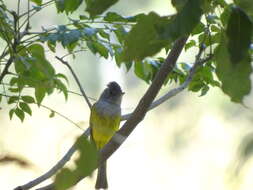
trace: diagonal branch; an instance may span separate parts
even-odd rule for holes
[[[105,147],[101,150],[100,157],[100,164],[110,157],[119,147],[125,140],[135,128],[140,121],[145,117],[145,115],[149,108],[152,102],[158,93],[164,82],[168,74],[172,71],[181,52],[186,42],[188,37],[183,37],[176,41],[165,62],[160,69],[156,75],[156,76],[151,85],[143,97],[140,101],[134,112],[132,113],[130,117],[122,127],[113,137]],[[49,185],[38,189],[36,190],[52,190],[53,188],[53,184]],[[28,190],[23,188],[22,188],[20,189],[14,189],[17,190]],[[75,150],[74,144],[71,148],[73,151],[73,147]],[[88,129],[85,131],[88,132]],[[67,155],[70,156],[72,155]]]
[[[202,48],[200,48],[200,50],[197,56],[196,55],[196,60],[189,72],[189,74],[184,83],[183,83],[178,87],[171,90],[160,98],[152,103],[148,109],[149,110],[150,110],[158,106],[169,99],[173,97],[184,90],[192,80],[193,77],[196,71],[197,67],[212,59],[213,56],[211,55],[206,58],[201,60],[200,57],[202,53]],[[27,190],[39,184],[45,180],[51,177],[60,169],[64,166],[66,162],[70,160],[71,157],[74,153],[76,151],[75,144],[74,144],[57,164],[47,172],[41,176],[34,180],[22,186],[20,186],[20,190]],[[52,189],[53,185],[51,183],[50,185],[37,189],[40,190],[48,190]],[[131,114],[131,113],[122,116],[122,121],[130,118]],[[85,136],[89,136],[89,128],[82,134]],[[14,189],[18,190],[18,188]],[[120,135],[117,136],[120,137]]]
[[[57,56],[54,57],[57,59],[63,64],[67,66],[73,76],[75,80],[78,85],[79,88],[89,107],[91,110],[92,105],[89,100],[88,97],[83,89],[81,84],[77,76],[72,68],[69,64],[69,63],[65,61],[61,58]]]
[[[161,67],[157,73],[152,83],[144,95],[139,102],[139,103],[133,112],[130,116],[130,117],[123,125],[120,129],[104,147],[101,151],[100,154],[100,164],[107,160],[123,143],[131,133],[141,121],[142,121],[146,114],[149,108],[165,81],[168,75],[173,69],[182,50],[188,38],[189,37],[182,37],[176,41],[174,45],[166,59],[164,64]]]

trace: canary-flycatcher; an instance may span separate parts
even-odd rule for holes
[[[90,118],[91,137],[95,144],[98,150],[102,149],[104,145],[108,143],[111,138],[118,129],[120,124],[121,114],[121,104],[123,93],[120,86],[115,82],[110,82],[107,87],[103,92],[100,97],[98,101],[92,106]],[[98,168],[97,178],[95,188],[98,189],[104,189],[108,188],[107,178],[106,171],[106,162],[102,163]]]

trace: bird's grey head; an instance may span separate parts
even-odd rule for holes
[[[121,89],[121,88],[118,83],[113,81],[114,82],[110,82],[107,86],[107,87],[103,92],[100,97],[100,100],[106,101],[112,103],[119,105],[121,104],[122,98],[122,97],[124,93]]]

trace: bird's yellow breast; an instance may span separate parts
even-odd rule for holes
[[[95,103],[92,107],[91,111],[90,120],[91,131],[92,137],[98,149],[100,149],[106,144],[107,144],[116,131],[119,129],[121,114],[120,106],[114,104],[99,102],[100,103]]]

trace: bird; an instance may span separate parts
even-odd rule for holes
[[[91,110],[90,119],[91,135],[91,139],[95,144],[98,151],[102,149],[109,141],[117,130],[119,129],[121,117],[121,106],[122,98],[124,93],[120,86],[117,82],[114,81],[109,83],[100,96],[98,100],[92,105]],[[98,167],[97,177],[95,187],[95,189],[108,189],[108,184],[106,170],[106,161]]]

